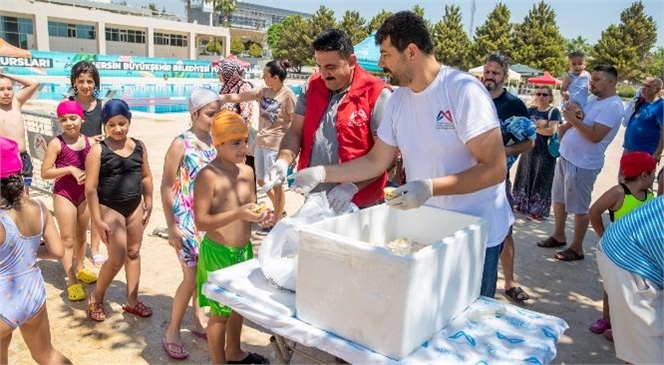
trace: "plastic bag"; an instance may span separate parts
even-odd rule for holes
[[[353,203],[347,211],[337,214],[331,209],[325,192],[313,193],[308,195],[303,205],[293,216],[282,219],[276,224],[262,242],[258,252],[258,259],[265,278],[278,288],[295,292],[296,287],[297,265],[297,257],[299,242],[299,228],[303,226],[329,218],[359,210]]]

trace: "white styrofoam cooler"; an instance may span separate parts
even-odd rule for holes
[[[302,320],[390,357],[398,359],[405,357],[449,323],[451,319],[479,297],[487,236],[487,223],[477,217],[426,206],[406,211],[390,208],[383,204],[353,213],[315,223],[302,228],[300,234],[296,299],[296,316]],[[385,249],[367,243],[388,242],[400,238],[408,238],[428,246],[410,256],[398,256]]]

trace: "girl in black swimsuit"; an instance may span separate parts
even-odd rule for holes
[[[87,314],[90,319],[100,322],[105,320],[104,295],[116,275],[124,264],[127,277],[127,300],[123,310],[141,317],[148,317],[152,315],[151,308],[138,300],[138,289],[140,273],[140,250],[144,228],[148,222],[152,208],[152,197],[153,183],[148,161],[147,150],[141,141],[126,137],[132,116],[128,106],[123,100],[114,99],[107,102],[102,109],[102,121],[106,139],[91,148],[86,161],[86,194],[93,221],[99,232],[102,240],[108,245],[109,259],[102,265],[95,290],[90,293]]]

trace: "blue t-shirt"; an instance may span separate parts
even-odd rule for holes
[[[641,151],[646,152],[652,155],[655,151],[661,137],[661,127],[664,122],[664,99],[660,98],[652,103],[645,102],[630,119],[626,127],[624,139],[623,148],[632,151]]]
[[[658,285],[660,289],[664,288],[664,196],[659,196],[636,209],[609,226],[602,238],[601,248],[611,261],[625,270],[638,275]]]

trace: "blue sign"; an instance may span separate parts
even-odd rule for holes
[[[0,65],[5,73],[32,76],[69,76],[73,65],[80,61],[90,61],[96,65],[101,77],[175,78],[216,78],[217,66],[213,66],[210,61],[204,61],[184,59],[137,57],[133,56],[105,55],[82,53],[52,52],[20,50],[25,54],[15,55],[0,53]]]

